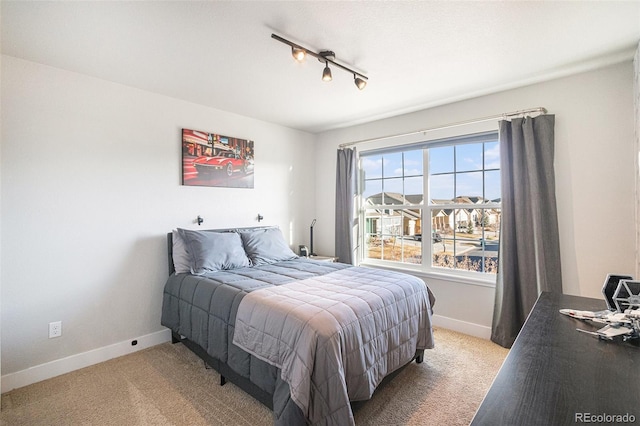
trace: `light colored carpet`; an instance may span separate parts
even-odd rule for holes
[[[9,392],[2,395],[2,410],[0,414],[0,424],[6,425],[269,425],[273,423],[270,411],[231,383],[219,387],[219,375],[213,370],[205,369],[202,361],[181,344],[166,343],[161,345]],[[468,425],[508,351],[490,342],[443,329],[435,329],[436,348],[425,352],[425,361],[421,364],[412,363],[375,393],[372,399],[354,406],[356,425]]]

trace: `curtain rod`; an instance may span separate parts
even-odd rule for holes
[[[394,138],[416,135],[417,134],[444,129],[471,124],[494,120],[501,118],[506,119],[510,117],[526,114],[537,113],[546,114],[547,112],[546,108],[542,107],[536,107],[517,111],[489,116],[481,118],[457,122],[407,133],[397,134],[382,137],[366,139],[357,141],[340,144],[338,149],[342,149],[346,147],[360,144]]]

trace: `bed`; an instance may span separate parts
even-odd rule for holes
[[[369,399],[379,384],[411,361],[422,362],[425,350],[433,347],[431,316],[434,297],[422,280],[405,274],[298,257],[290,250],[277,226],[196,231],[179,229],[168,234],[169,276],[164,288],[161,324],[171,329],[173,343],[182,342],[221,375],[221,385],[229,380],[273,410],[275,425],[325,424],[330,425],[354,424],[350,402]]]

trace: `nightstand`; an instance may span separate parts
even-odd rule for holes
[[[328,262],[336,262],[338,261],[338,257],[328,256],[315,255],[313,256],[309,256],[308,258],[312,260]]]

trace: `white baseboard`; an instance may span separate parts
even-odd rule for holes
[[[432,317],[432,322],[434,326],[448,329],[484,339],[489,340],[491,336],[491,327],[481,325],[434,314]]]
[[[169,328],[161,331],[89,351],[46,363],[13,373],[1,376],[1,391],[3,393],[83,368],[167,342],[171,340],[171,333]],[[440,327],[489,340],[492,328],[435,314],[432,318],[433,326]],[[132,340],[138,340],[137,345],[131,346]]]
[[[107,346],[71,356],[36,366],[20,371],[1,376],[1,391],[2,393],[77,370],[86,367],[151,347],[171,340],[171,331],[168,329],[167,329]],[[137,344],[133,347],[132,340],[137,340]]]

